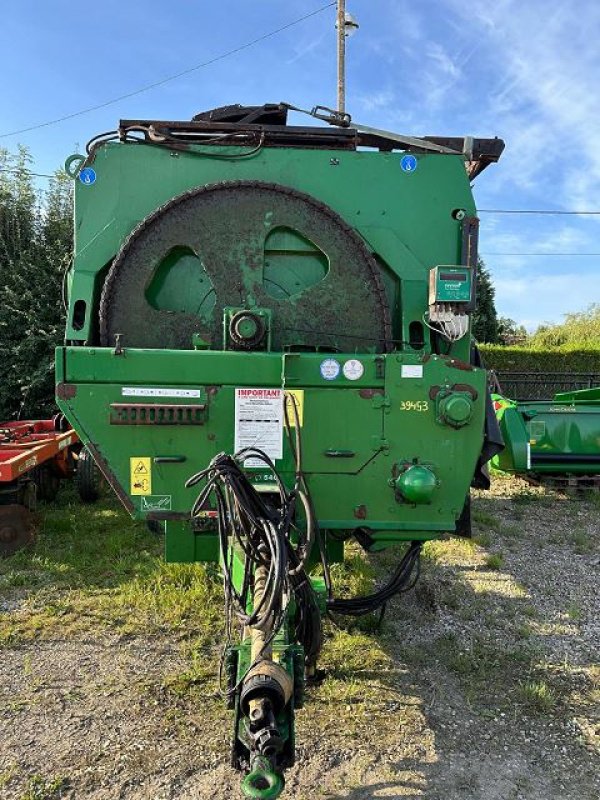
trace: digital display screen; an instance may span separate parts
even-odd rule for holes
[[[450,281],[463,282],[467,281],[467,276],[463,273],[449,273],[440,273],[440,279],[444,281]]]

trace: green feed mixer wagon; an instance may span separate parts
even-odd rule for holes
[[[469,489],[500,444],[485,375],[471,346],[470,321],[475,304],[478,223],[470,181],[503,152],[502,140],[404,136],[353,124],[348,116],[317,107],[308,126],[289,126],[287,104],[254,107],[232,106],[200,114],[190,122],[123,120],[116,132],[91,140],[85,156],[71,156],[66,167],[75,180],[75,261],[68,276],[69,306],[65,346],[57,349],[57,402],[130,515],[164,528],[166,560],[176,562],[219,562],[225,589],[227,640],[222,667],[223,689],[234,716],[232,765],[246,773],[241,786],[246,797],[275,798],[283,790],[284,770],[294,762],[294,711],[303,704],[305,682],[316,679],[324,614],[362,615],[377,611],[416,582],[421,544],[446,533],[465,533],[469,526]],[[401,543],[397,566],[387,582],[365,597],[341,597],[331,579],[330,564],[344,559],[344,543],[353,538],[371,554]]]

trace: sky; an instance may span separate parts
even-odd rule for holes
[[[489,167],[475,182],[475,198],[479,209],[600,210],[600,147],[596,144],[600,122],[600,5],[590,0],[500,0],[466,3],[462,0],[347,0],[347,7],[361,26],[347,47],[347,109],[356,121],[410,135],[501,136],[507,145],[500,163]],[[7,134],[103,103],[217,57],[326,5],[326,0],[242,0],[160,2],[156,0],[112,0],[83,4],[59,0],[4,0],[0,38],[0,147],[28,146],[37,172],[51,172],[95,134],[116,128],[119,118],[189,119],[195,112],[230,103],[259,104],[284,100],[298,106],[335,105],[336,77],[334,11],[331,7],[262,42],[170,82],[73,119],[15,135]],[[544,322],[560,322],[565,313],[578,311],[600,301],[600,216],[501,215],[481,212],[480,251],[493,276],[498,312],[531,329]]]

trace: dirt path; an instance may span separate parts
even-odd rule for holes
[[[295,800],[370,800],[376,798],[427,798],[431,800],[596,800],[600,796],[599,585],[600,504],[528,489],[520,482],[496,481],[493,494],[475,498],[474,517],[480,545],[454,539],[429,546],[418,591],[394,605],[381,632],[360,628],[331,631],[322,661],[329,675],[297,716],[297,766],[288,773],[286,797]],[[61,634],[59,621],[50,635],[8,640],[0,652],[0,797],[13,800],[54,800],[64,798],[143,800],[228,800],[239,796],[239,777],[226,766],[231,719],[215,696],[211,670],[189,669],[215,654],[191,651],[185,628],[171,633],[122,635],[99,625]],[[0,588],[3,615],[23,614],[28,594],[27,586]]]

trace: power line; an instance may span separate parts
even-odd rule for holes
[[[31,176],[48,178],[51,179],[56,177],[56,175],[46,174],[34,172],[30,170],[26,169],[12,168],[0,168],[0,172],[6,172],[14,174],[25,174]]]
[[[600,253],[568,253],[546,252],[515,253],[493,253],[482,253],[481,256],[494,256],[501,257],[499,256],[507,257],[511,256],[526,257],[530,256],[535,257],[544,257],[548,256],[555,257],[557,256],[562,257],[600,257]]]
[[[571,210],[558,210],[542,209],[538,210],[524,209],[478,209],[478,213],[503,214],[520,214],[543,215],[557,215],[580,216],[600,216],[600,211],[590,210],[579,211]]]
[[[256,45],[336,5],[335,0],[287,24],[258,37],[244,44],[219,55],[211,59],[130,92],[104,102],[61,117],[4,134],[0,134],[0,138],[4,138],[17,135],[53,125],[101,109],[163,85],[200,69],[211,65]]]

